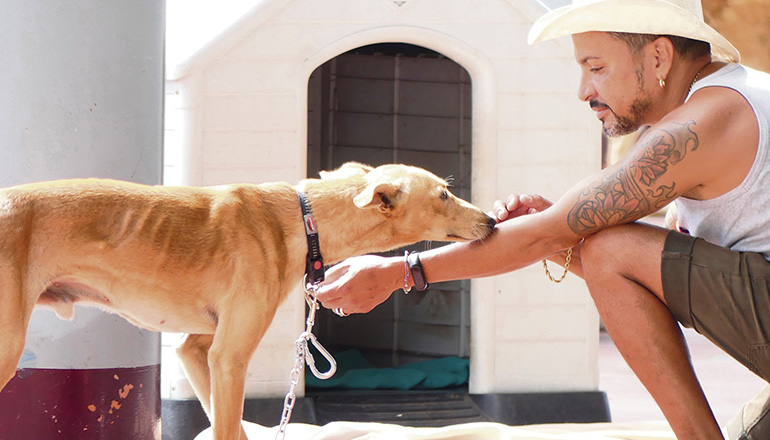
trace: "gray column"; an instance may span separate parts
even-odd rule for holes
[[[0,0],[0,175],[0,188],[26,182],[75,177],[113,178],[149,184],[161,184],[162,156],[164,2],[156,0],[70,0],[63,2],[44,0]],[[136,328],[116,315],[78,306],[73,321],[60,321],[53,312],[38,309],[33,315],[24,352],[16,376],[0,393],[0,425],[7,438],[122,438],[141,439],[160,438],[159,335]]]

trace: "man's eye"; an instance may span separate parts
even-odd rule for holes
[[[593,67],[595,68],[591,68],[590,71],[595,73],[600,71],[603,68],[601,67]]]

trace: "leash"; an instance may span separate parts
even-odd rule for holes
[[[290,386],[284,400],[284,406],[278,430],[276,434],[276,440],[283,440],[296,400],[295,388],[299,383],[305,363],[316,378],[323,380],[331,378],[336,372],[337,365],[335,359],[321,344],[312,332],[315,320],[316,311],[320,308],[316,295],[319,283],[324,280],[325,274],[316,225],[309,203],[303,193],[297,189],[298,197],[301,205],[308,245],[308,253],[306,263],[306,272],[304,280],[305,299],[309,308],[306,321],[306,328],[295,342],[295,363],[290,373]],[[316,367],[314,357],[310,351],[311,343],[330,364],[329,370],[321,373]]]

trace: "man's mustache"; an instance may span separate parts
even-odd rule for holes
[[[602,102],[598,100],[594,99],[594,100],[589,101],[590,108],[595,111],[603,110],[604,109],[608,109],[612,111],[609,106]]]

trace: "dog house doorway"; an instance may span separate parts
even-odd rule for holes
[[[310,77],[308,87],[308,176],[317,176],[319,170],[335,168],[348,161],[357,161],[375,166],[387,163],[403,163],[422,167],[450,180],[454,194],[467,200],[471,197],[471,83],[468,71],[452,60],[424,47],[398,43],[385,43],[361,47],[337,56],[316,69]],[[449,356],[468,359],[470,352],[470,281],[433,284],[427,292],[397,293],[370,313],[340,318],[324,309],[318,314],[315,329],[320,341],[334,351],[355,350],[377,367],[390,367]],[[408,250],[424,250],[445,244],[434,242],[410,246]],[[404,248],[388,254],[403,255]]]

